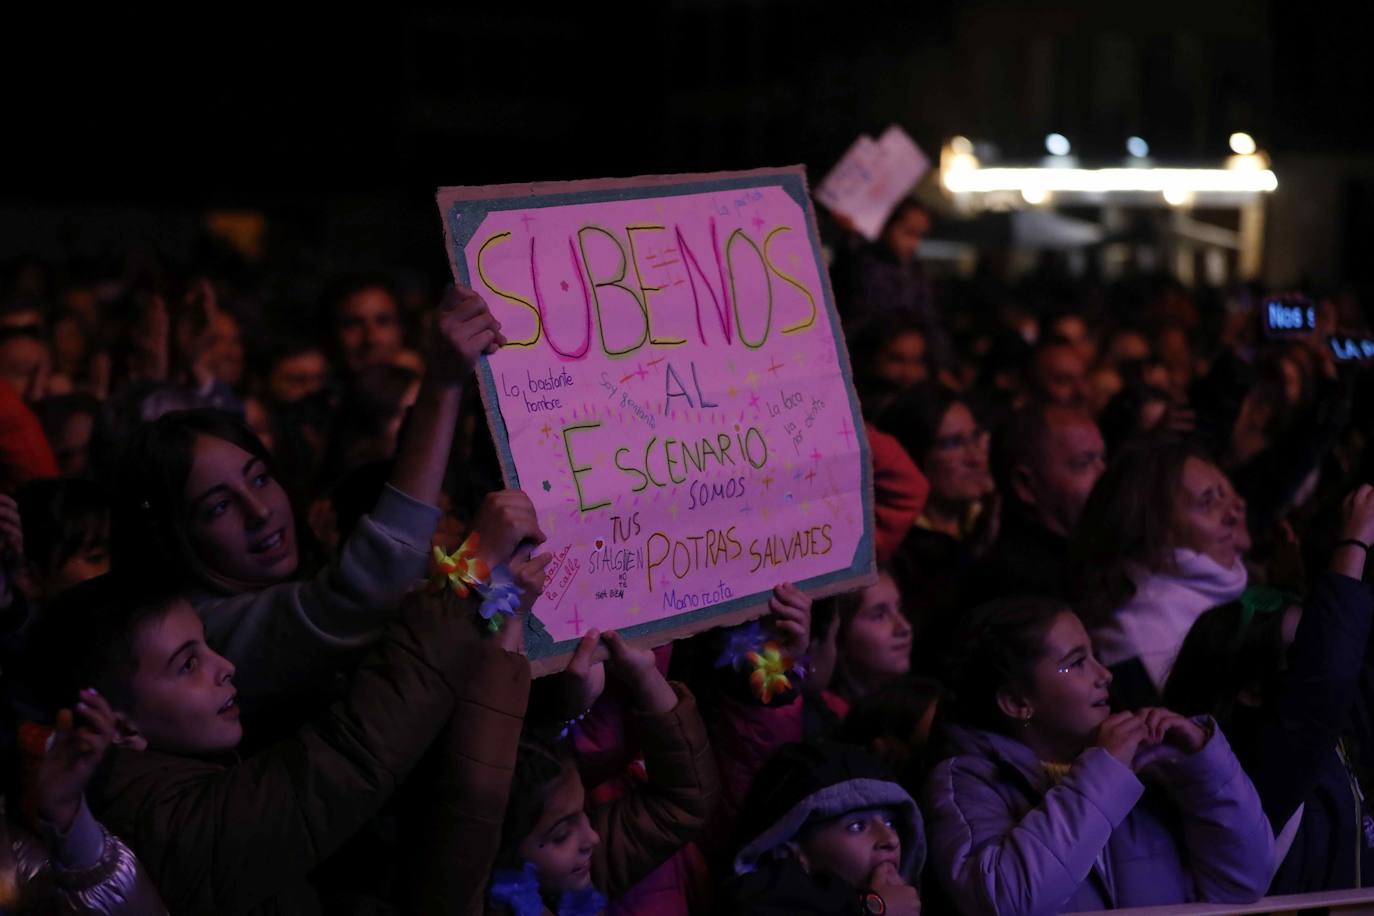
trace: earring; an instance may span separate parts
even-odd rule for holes
[[[1028,710],[1023,714],[1022,724],[1023,729],[1030,726],[1034,714]]]

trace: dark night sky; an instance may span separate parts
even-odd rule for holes
[[[970,0],[956,5],[860,0],[667,0],[658,4],[584,4],[543,13],[526,4],[376,11],[308,20],[234,6],[212,12],[79,14],[5,23],[0,60],[6,165],[0,191],[10,208],[109,205],[122,208],[256,207],[283,217],[321,212],[349,214],[352,200],[392,201],[422,238],[430,226],[435,186],[741,168],[803,162],[817,181],[858,133],[900,123],[932,153],[955,131],[994,140],[1011,159],[1037,156],[1046,131],[1068,133],[1085,159],[1120,157],[1124,135],[1142,132],[1161,161],[1218,161],[1230,130],[1250,129],[1272,153],[1374,154],[1372,12],[1349,13],[1333,0],[1278,2],[1155,0],[1147,6],[1031,0]]]

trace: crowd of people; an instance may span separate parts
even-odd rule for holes
[[[563,671],[532,680],[523,621],[543,589],[550,556],[530,497],[504,486],[472,371],[505,343],[500,322],[477,292],[383,273],[296,277],[218,258],[180,263],[145,252],[100,263],[14,259],[0,275],[0,912],[187,913],[789,914],[1053,913],[1193,902],[1247,903],[1263,896],[1374,885],[1374,816],[1363,795],[1374,763],[1374,596],[1364,578],[1374,534],[1374,373],[1335,358],[1326,335],[1367,331],[1359,300],[1345,291],[1315,291],[1318,331],[1274,340],[1261,333],[1261,289],[1190,290],[1164,276],[1074,280],[1048,265],[1019,282],[928,277],[917,255],[932,216],[912,199],[899,205],[876,242],[826,224],[831,277],[872,457],[876,582],[823,601],[781,581],[760,620],[643,650],[612,632],[586,632]]]

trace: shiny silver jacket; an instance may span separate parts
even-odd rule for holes
[[[83,803],[76,820],[65,835],[54,835],[51,846],[14,822],[0,820],[0,913],[103,914],[107,916],[165,916],[166,910],[159,895],[132,851],[95,820]]]

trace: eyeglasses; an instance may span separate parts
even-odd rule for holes
[[[973,447],[980,448],[986,443],[988,436],[988,430],[980,428],[976,428],[970,432],[950,435],[935,438],[932,444],[934,450],[942,452],[952,452]]]

